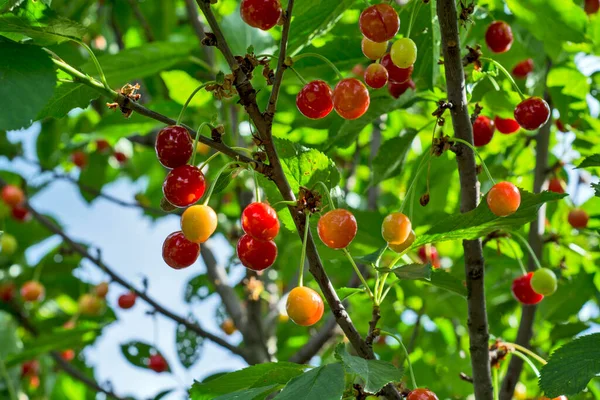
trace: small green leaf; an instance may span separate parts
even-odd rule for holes
[[[192,302],[195,299],[202,301],[209,297],[211,294],[212,283],[206,274],[199,274],[194,277],[188,281],[185,288],[184,297],[184,301],[188,303]]]
[[[432,268],[431,264],[413,263],[415,264],[409,264],[396,267],[391,269],[387,268],[381,268],[377,269],[381,272],[394,273],[399,279],[406,280],[413,280],[422,279],[427,281],[431,279]]]
[[[581,168],[600,167],[600,154],[595,154],[593,155],[588,157],[583,160],[577,167],[578,169]]]
[[[275,398],[277,400],[341,400],[344,390],[344,371],[340,363],[333,363],[313,369],[291,380]]]
[[[130,341],[120,346],[123,355],[131,364],[142,368],[149,369],[148,362],[151,355],[160,353],[155,347],[149,344],[139,341]],[[167,371],[171,371],[170,366],[167,365]]]
[[[85,28],[77,22],[58,16],[46,15],[41,18],[37,18],[8,14],[0,15],[0,32],[15,33],[20,33],[32,39],[34,43],[43,46],[47,46],[64,42],[73,39],[81,39],[86,32]]]
[[[441,269],[433,269],[430,281],[424,281],[430,284],[455,293],[463,297],[467,298],[467,290],[464,284],[458,279],[452,275],[448,272]]]
[[[61,83],[55,88],[54,93],[44,107],[38,114],[36,119],[42,119],[47,117],[60,118],[64,117],[72,110],[76,108],[80,108],[84,109],[88,107],[91,101],[101,96],[98,92],[86,85],[77,83]]]
[[[188,369],[196,363],[200,358],[204,342],[204,338],[199,335],[182,324],[178,324],[176,328],[176,345],[178,357],[183,366]],[[189,322],[198,323],[194,317],[191,313],[187,318]]]
[[[385,251],[388,247],[382,247],[380,248],[374,252],[363,256],[353,256],[353,258],[356,262],[360,263],[376,265],[375,264],[377,261]]]

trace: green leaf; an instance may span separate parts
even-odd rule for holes
[[[225,190],[231,182],[234,171],[236,171],[236,167],[231,169],[227,170],[220,174],[213,190],[213,195],[221,192]]]
[[[108,161],[109,155],[96,152],[88,154],[88,163],[81,171],[78,182],[82,185],[97,192],[101,191],[102,187],[108,182],[108,170],[109,166]],[[84,199],[89,202],[93,201],[98,196],[94,193],[91,193],[91,191],[80,188],[80,191]]]
[[[501,90],[492,90],[485,94],[482,99],[481,104],[488,113],[499,116],[503,118],[514,118],[513,111],[520,102],[521,100],[517,92]]]
[[[0,86],[0,130],[7,130],[18,129],[29,126],[52,96],[56,82],[56,76],[53,65],[48,54],[38,47],[13,43],[0,42]]]
[[[42,18],[38,18],[19,16],[8,14],[0,15],[0,32],[13,33],[20,33],[32,39],[34,43],[43,46],[47,46],[61,43],[73,39],[81,39],[86,32],[86,29],[78,23],[62,17],[45,14]]]
[[[248,400],[256,398],[258,396],[265,395],[274,390],[278,385],[269,385],[269,386],[247,389],[242,390],[227,394],[216,397],[214,400]],[[196,400],[193,396],[191,400]]]
[[[393,138],[384,142],[380,148],[372,163],[372,176],[371,185],[374,186],[387,179],[399,176],[403,167],[406,155],[410,147],[418,132],[416,129],[408,129],[402,136]]]
[[[280,362],[276,363],[269,363],[259,364],[226,374],[202,383],[196,381],[190,390],[190,398],[193,400],[212,400],[217,396],[252,388],[262,388],[266,385],[271,385],[275,384],[282,385],[286,383],[291,379],[302,374],[306,366],[287,362]]]
[[[402,378],[403,370],[398,368],[391,363],[379,360],[368,360],[348,354],[344,344],[339,344],[336,348],[336,358],[342,362],[347,372],[358,375],[361,378],[365,391],[371,393],[376,393],[380,390],[387,384],[393,382],[400,382]]]
[[[574,395],[579,393],[584,390],[590,380],[600,373],[600,333],[596,333],[578,338],[556,350],[550,357],[547,364],[542,367],[539,382],[540,388],[544,391],[545,395],[552,398],[564,395]]]
[[[333,363],[313,369],[291,380],[275,398],[277,400],[312,400],[316,399],[323,400],[340,400],[344,392],[344,371],[340,363]]]
[[[161,354],[154,346],[140,341],[130,341],[120,346],[123,355],[131,364],[141,368],[149,369],[148,364],[149,357],[154,354]],[[170,366],[167,365],[167,371],[171,371]]]
[[[391,269],[387,268],[381,268],[377,269],[381,272],[394,273],[399,279],[406,280],[418,280],[416,279],[431,280],[432,268],[431,264],[414,263],[396,267]]]
[[[226,39],[233,53],[233,54],[243,56],[246,52],[249,46],[253,45],[256,54],[262,54],[266,52],[271,52],[275,45],[274,39],[270,34],[259,29],[255,29],[244,22],[241,18],[239,7],[234,12],[228,15],[221,21],[220,25]]]
[[[193,91],[203,84],[199,81],[190,76],[187,72],[179,70],[173,70],[171,71],[164,71],[160,73],[160,75],[168,89],[170,98],[179,104],[184,105]],[[206,104],[212,100],[213,96],[208,92],[201,90],[195,94],[194,98],[189,102],[188,107],[194,108],[198,108]]]
[[[184,294],[184,301],[188,303],[192,302],[195,299],[202,301],[209,297],[211,293],[212,284],[210,280],[206,274],[199,274],[194,277],[187,282]]]
[[[361,263],[370,264],[374,265],[381,256],[385,251],[388,247],[382,247],[380,248],[374,252],[363,256],[353,256],[353,258],[356,262]]]
[[[72,110],[76,108],[84,109],[88,107],[91,101],[101,96],[98,92],[86,85],[78,83],[59,83],[55,89],[53,94],[41,111],[37,115],[36,119],[42,119],[47,117],[60,118],[64,117]]]
[[[520,189],[521,197],[521,204],[516,213],[506,217],[498,217],[491,212],[487,204],[487,196],[483,198],[479,205],[476,209],[466,213],[453,215],[443,220],[431,228],[428,232],[423,235],[418,236],[411,248],[417,248],[428,243],[451,240],[471,240],[483,237],[492,232],[498,230],[503,230],[508,231],[517,229],[527,223],[531,222],[535,218],[540,207],[545,203],[558,200],[566,196],[566,194],[558,194],[547,191],[539,194],[534,194]]]
[[[19,155],[23,154],[23,147],[21,142],[14,143],[8,140],[7,132],[3,130],[0,130],[0,155],[6,156],[10,160],[12,160]]]
[[[176,347],[179,360],[184,367],[188,369],[196,363],[200,358],[204,342],[204,338],[182,324],[178,324],[176,328]],[[198,323],[194,317],[193,314],[189,314],[187,320],[193,323]]]
[[[581,168],[600,167],[600,154],[595,154],[593,155],[588,157],[583,160],[577,167],[578,169]]]
[[[467,290],[463,282],[458,279],[452,275],[448,272],[441,269],[433,269],[430,281],[424,281],[432,285],[455,293],[463,297],[467,298]]]
[[[591,185],[594,190],[595,194],[596,197],[600,197],[600,183],[592,183]]]

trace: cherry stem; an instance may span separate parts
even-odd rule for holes
[[[106,77],[100,64],[97,58],[92,50],[87,44],[82,41],[77,39],[71,38],[71,40],[81,45],[89,54],[91,59],[99,73],[100,79],[104,87],[109,90],[112,90],[109,85],[107,81]]]
[[[197,93],[205,87],[210,84],[214,84],[217,82],[213,81],[209,81],[205,83],[196,88],[190,95],[183,106],[178,117],[176,121],[176,125],[180,125],[182,119],[186,109],[193,98]]]
[[[278,202],[277,202],[272,205],[272,207],[276,207],[278,205],[297,206],[298,204],[298,202],[296,201],[287,201],[283,200]]]
[[[199,168],[201,170],[207,165],[215,158],[222,154],[223,153],[217,152],[215,154],[211,155],[208,159],[204,161]],[[191,165],[194,165],[193,161]]]
[[[391,287],[391,284],[384,293],[384,290],[386,281],[389,275],[389,272],[385,272],[382,276],[381,281],[378,288],[376,288],[376,297],[379,305],[381,304],[385,298]],[[397,262],[408,252],[409,248],[408,248],[399,254],[393,259],[389,265],[389,270],[393,269]]]
[[[337,67],[326,57],[317,53],[303,53],[293,58],[293,62],[296,62],[304,58],[309,57],[313,57],[318,58],[327,63],[338,76],[341,81],[343,78],[343,76]]]
[[[44,264],[45,263],[39,263],[36,267],[33,274],[32,279],[34,281],[35,281],[39,282],[40,280]]]
[[[193,143],[193,153],[190,165],[195,165],[195,161],[197,153],[197,146],[199,139],[200,133],[203,127],[206,126],[211,126],[207,122],[203,122],[198,128]],[[213,158],[209,158],[205,164],[212,159]],[[178,126],[180,121],[178,121],[177,124]]]
[[[537,256],[525,238],[518,233],[511,230],[510,234],[520,240],[522,244],[526,247],[532,258],[533,259],[537,269],[541,269],[543,267],[542,266]]]
[[[393,338],[399,343],[403,350],[405,354],[407,361],[410,373],[412,384],[414,389],[418,388],[410,359],[409,354],[407,349],[400,338],[398,336],[386,331],[382,330],[381,329],[380,334],[387,335]]]
[[[496,183],[482,157],[474,146],[468,142],[464,140],[459,138],[454,137],[450,140],[452,141],[461,143],[469,147],[477,156],[480,160],[488,178],[492,183],[494,186]]]
[[[324,182],[320,181],[319,181],[316,183],[322,185],[322,186],[324,190],[330,206],[332,211],[333,210],[336,209],[336,208],[332,200],[329,189],[327,187]]]
[[[253,151],[249,149],[242,147],[232,147],[230,148],[238,151],[242,151],[245,152],[251,156],[253,155]]]
[[[306,214],[305,223],[303,238],[301,253],[300,265],[299,274],[299,279],[298,286],[301,287],[303,286],[303,280],[305,265],[306,251],[307,243],[309,228],[309,223],[310,213],[305,210]]]
[[[527,348],[517,344],[509,342],[502,342],[498,345],[503,345],[507,347],[511,348],[527,355],[533,358],[539,362],[543,365],[547,365],[547,361],[532,351],[528,349]]]
[[[342,250],[350,262],[355,272],[365,287],[368,293],[370,298],[378,305],[375,301],[375,298],[367,282],[355,262],[347,248],[342,249]]]
[[[488,61],[492,63],[500,69],[509,80],[514,88],[520,96],[521,100],[525,100],[526,98],[516,83],[514,79],[506,69],[497,61],[493,59],[486,57],[480,57],[480,60],[483,60]]]
[[[414,188],[415,184],[419,177],[425,165],[425,162],[431,159],[432,155],[430,151],[429,154],[422,159],[419,165],[416,173],[411,183],[408,188],[402,203],[400,207],[399,212],[403,212],[404,209],[406,205],[406,203],[410,196],[411,191],[415,189]]]
[[[287,67],[294,72],[303,85],[307,85],[308,83],[297,70],[292,67]]]
[[[526,355],[521,352],[517,350],[514,350],[511,354],[515,355],[520,358],[525,362],[528,364],[528,365],[536,375],[539,379],[540,373],[538,369],[533,363]]]
[[[410,38],[410,36],[414,20],[420,9],[420,6],[424,3],[420,0],[413,0],[414,5],[412,9],[411,16],[406,36],[406,38]]]
[[[255,193],[255,197],[257,202],[261,202],[260,188],[258,180],[257,172],[254,169],[253,171],[253,176]]]
[[[519,266],[523,273],[523,275],[527,275],[528,272],[527,271],[522,261],[518,255],[511,241],[507,238],[506,242],[507,242],[515,258],[519,265]]]
[[[499,400],[499,378],[498,367],[494,366],[492,366],[492,373],[494,382],[493,387],[494,400]]]
[[[203,205],[207,205],[213,192],[217,182],[224,171],[229,168],[233,165],[239,165],[237,166],[246,165],[246,163],[238,161],[232,161],[227,163],[218,171],[218,172],[215,178],[211,184],[207,193],[204,200]]]
[[[10,400],[18,400],[17,394],[15,389],[13,385],[13,381],[8,372],[8,370],[5,363],[3,359],[0,358],[0,369],[1,375],[5,382],[9,393]]]

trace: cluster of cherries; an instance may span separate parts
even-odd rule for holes
[[[255,202],[248,205],[243,211],[241,217],[241,224],[242,228],[245,233],[239,240],[237,244],[237,251],[238,257],[243,265],[247,268],[256,271],[261,271],[273,265],[277,256],[277,246],[273,240],[279,234],[280,224],[276,212],[272,207],[265,203],[261,202]]]
[[[109,142],[103,139],[99,139],[95,141],[96,151],[103,154],[112,154],[116,161],[121,165],[125,164],[129,160],[126,154],[120,151],[113,151],[112,147],[110,146]],[[82,150],[75,150],[71,155],[71,160],[78,168],[83,169],[87,166],[88,162],[88,155]]]
[[[11,210],[11,215],[15,220],[20,222],[24,222],[30,219],[30,215],[29,211],[25,205],[25,195],[22,189],[17,186],[13,185],[5,185],[2,189],[1,196],[3,201]]]

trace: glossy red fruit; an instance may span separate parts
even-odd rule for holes
[[[357,222],[354,216],[350,211],[343,209],[336,209],[328,212],[321,217],[318,222],[318,234],[320,238],[327,247],[335,249],[341,249],[347,247],[352,241],[356,235],[357,231]]]
[[[79,150],[74,152],[71,155],[71,159],[73,163],[74,164],[81,169],[82,169],[87,165],[88,161],[88,159],[87,154],[82,151]]]
[[[412,65],[407,68],[400,68],[394,64],[391,57],[389,52],[382,57],[381,61],[381,65],[385,67],[388,71],[389,81],[395,83],[401,83],[408,82],[410,79],[414,68]]]
[[[256,271],[261,271],[271,266],[274,262],[277,256],[277,245],[272,241],[260,241],[246,234],[239,239],[237,246],[237,255],[243,265],[247,268]]]
[[[349,120],[353,120],[362,116],[368,109],[370,102],[369,92],[363,83],[354,78],[347,78],[340,81],[336,86],[333,92],[333,104],[336,111],[342,118]]]
[[[25,199],[25,196],[22,190],[18,187],[14,185],[5,185],[2,189],[1,196],[4,203],[10,206],[15,206],[23,203]]]
[[[31,360],[24,362],[21,367],[21,376],[24,377],[28,376],[26,377],[37,376],[39,373],[40,365],[38,360]]]
[[[386,85],[388,78],[388,73],[387,69],[380,64],[375,63],[370,65],[365,72],[364,79],[366,84],[372,88],[378,89]]]
[[[527,305],[532,305],[537,304],[543,300],[544,296],[535,292],[531,285],[531,280],[533,276],[533,272],[530,272],[527,274],[517,278],[513,281],[512,288],[512,292],[515,298],[521,303]]]
[[[206,187],[206,183],[204,175],[197,166],[183,165],[170,171],[163,184],[163,193],[167,201],[177,207],[186,207],[198,201],[204,194]]]
[[[393,98],[398,98],[403,94],[409,89],[410,89],[414,91],[416,89],[416,85],[412,79],[409,79],[407,82],[401,83],[388,82],[388,90],[390,94]]]
[[[68,362],[72,361],[75,357],[75,351],[72,349],[68,349],[61,352],[61,358],[66,361]]]
[[[503,53],[509,50],[513,42],[513,36],[512,31],[510,27],[506,22],[502,21],[496,21],[488,26],[485,36],[486,43],[490,50],[495,53]]]
[[[326,117],[333,109],[333,92],[327,83],[321,80],[316,80],[306,84],[298,94],[296,98],[296,104],[299,111],[305,116],[312,119],[318,119]]]
[[[242,0],[240,7],[241,18],[250,26],[264,30],[268,30],[277,24],[282,15],[282,8],[279,0]]]
[[[320,295],[315,291],[307,287],[296,287],[290,291],[286,303],[286,311],[290,319],[298,325],[303,326],[309,326],[313,325],[321,319],[324,311],[324,304]]]
[[[254,202],[247,206],[242,213],[241,220],[242,228],[245,233],[256,239],[266,241],[273,240],[279,232],[280,226],[276,211],[272,207],[265,203],[259,202]]]
[[[27,302],[40,301],[44,298],[45,292],[45,288],[40,282],[36,281],[28,281],[21,287],[20,292],[22,299]]]
[[[28,221],[30,218],[30,212],[24,205],[20,204],[19,205],[15,205],[11,210],[11,214],[16,221],[23,222]]]
[[[473,125],[473,137],[475,146],[480,147],[488,144],[492,140],[495,130],[495,125],[494,121],[489,118],[485,116],[478,116],[475,121]]]
[[[571,226],[576,229],[582,229],[587,227],[589,220],[589,216],[585,210],[579,209],[574,209],[569,212],[568,217],[568,221]]]
[[[438,400],[438,398],[435,393],[427,389],[419,388],[420,389],[415,389],[408,394],[407,400]]]
[[[397,13],[390,5],[382,3],[371,6],[362,11],[359,20],[359,24],[362,34],[370,40],[378,43],[387,41],[393,38],[398,32],[400,25],[400,20]]]
[[[132,292],[127,292],[129,293],[122,294],[118,299],[118,304],[121,309],[128,309],[132,308],[135,304],[137,297],[136,293]]]
[[[487,198],[488,208],[497,216],[502,217],[510,215],[516,212],[520,205],[521,199],[519,189],[514,184],[504,181],[498,183],[492,187],[488,193]]]
[[[548,189],[550,191],[561,194],[565,193],[565,191],[566,183],[562,179],[555,177],[551,179],[550,178]]]
[[[189,267],[196,261],[200,254],[200,245],[187,240],[181,230],[170,234],[164,241],[162,251],[163,261],[172,268],[177,270]]]
[[[526,78],[528,74],[532,72],[534,68],[534,64],[532,59],[530,58],[520,62],[514,67],[512,72],[515,77],[518,78],[522,79]]]
[[[427,245],[419,248],[418,253],[420,260],[424,263],[431,263],[433,267],[437,269],[441,267],[441,263],[439,254],[436,247],[432,245],[428,246]]]
[[[99,152],[104,153],[108,152],[111,148],[109,142],[103,139],[99,139],[95,141],[96,149]]]
[[[160,163],[167,168],[174,168],[185,165],[190,159],[193,153],[193,142],[187,130],[181,126],[169,126],[164,128],[158,133],[155,144],[155,150]]]
[[[531,97],[519,103],[515,109],[514,114],[516,120],[522,128],[529,130],[536,130],[542,127],[548,120],[550,116],[550,107],[546,101],[539,97]]]
[[[595,14],[599,11],[600,7],[600,0],[585,0],[584,8],[585,12],[589,15]]]
[[[15,292],[16,288],[14,283],[10,282],[7,282],[0,284],[0,301],[5,302],[10,302],[15,296]]]
[[[565,133],[569,131],[568,129],[559,118],[555,122],[555,124],[557,128],[560,132]]]
[[[168,365],[166,361],[163,356],[159,354],[155,354],[150,356],[148,362],[148,367],[152,370],[158,373],[160,373],[164,372],[168,370]]]
[[[114,156],[118,163],[121,164],[125,164],[128,160],[128,159],[127,155],[122,152],[117,151],[117,152],[114,153]]]
[[[503,134],[511,134],[517,132],[521,128],[517,121],[513,119],[509,118],[501,118],[496,116],[494,120],[495,125],[498,131]]]

